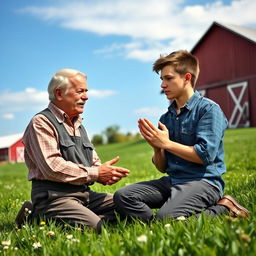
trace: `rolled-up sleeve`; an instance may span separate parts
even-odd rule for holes
[[[196,135],[197,133],[196,143],[194,146],[195,151],[205,164],[205,165],[212,164],[217,155],[219,148],[221,142],[222,144],[223,135],[224,137],[224,132],[227,127],[227,120],[219,106],[217,104],[213,104],[207,106],[204,113],[198,122],[197,130]]]

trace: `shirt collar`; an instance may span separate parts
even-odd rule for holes
[[[48,107],[54,115],[59,123],[62,123],[68,120],[70,121],[68,116],[64,111],[57,107],[54,103],[50,102],[48,106]],[[74,124],[81,125],[83,118],[79,115],[75,121]]]
[[[189,110],[191,110],[197,102],[201,96],[200,93],[196,90],[192,96],[187,102],[184,107],[188,109]],[[176,112],[176,101],[174,100],[171,104],[168,109],[169,111],[177,113]]]

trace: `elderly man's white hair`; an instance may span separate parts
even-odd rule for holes
[[[73,69],[61,69],[54,74],[50,82],[49,83],[48,88],[49,100],[51,101],[55,100],[55,95],[54,93],[55,89],[59,88],[61,89],[66,91],[71,84],[69,80],[69,78],[73,77],[77,75],[81,75],[85,77],[87,76],[83,73],[77,70]]]

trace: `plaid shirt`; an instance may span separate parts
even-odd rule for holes
[[[101,163],[96,151],[93,151],[93,163],[91,167],[86,167],[81,164],[74,163],[70,161],[66,161],[62,156],[59,145],[59,136],[57,131],[53,124],[43,115],[40,114],[33,117],[24,134],[23,141],[25,148],[24,156],[26,164],[29,170],[28,180],[36,179],[41,180],[47,180],[59,182],[67,182],[76,185],[80,185],[91,182],[96,181],[98,177],[98,167]],[[82,122],[82,118],[79,116],[73,124],[66,114],[52,103],[50,103],[48,107],[56,117],[59,122],[63,123],[65,128],[71,136],[80,136],[79,127]]]

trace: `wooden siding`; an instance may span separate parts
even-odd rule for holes
[[[204,85],[208,85],[209,86],[220,81],[227,81],[254,75],[256,76],[256,44],[240,36],[220,27],[215,24],[209,31],[204,38],[200,44],[194,49],[193,53],[199,58],[200,64],[200,73],[197,84],[198,88]]]
[[[205,96],[213,100],[218,103],[229,120],[232,119],[236,123],[240,114],[241,120],[237,123],[237,127],[250,125],[256,127],[256,47],[256,43],[249,40],[244,37],[233,32],[215,23],[193,49],[192,53],[197,56],[200,62],[200,73],[196,87],[199,90],[205,90]],[[246,90],[241,98],[239,103],[239,88],[233,88],[231,93],[231,86],[245,82],[246,86]]]

